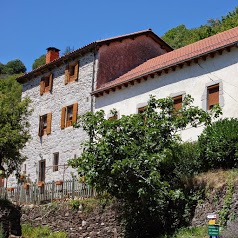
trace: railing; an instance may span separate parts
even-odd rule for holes
[[[73,180],[58,181],[54,181],[46,183],[39,182],[38,184],[34,183],[35,184],[20,184],[16,187],[0,188],[0,198],[6,198],[18,204],[38,204],[46,202],[52,202],[56,200],[64,200],[69,199],[95,197],[96,193],[94,189],[84,183],[77,181],[79,180],[71,179]]]

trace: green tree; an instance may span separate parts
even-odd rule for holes
[[[69,46],[67,46],[63,53],[63,55],[65,55],[73,51],[74,51],[74,47],[72,48]]]
[[[187,29],[185,25],[180,25],[167,31],[162,38],[175,49],[180,48],[184,46],[195,42],[200,40],[211,36],[224,31],[235,27],[238,26],[238,6],[234,11],[230,12],[225,16],[222,16],[221,19],[209,19],[206,24],[196,28],[188,29]]]
[[[4,63],[3,65],[0,61],[0,74],[3,74],[4,70]]]
[[[75,126],[82,126],[87,133],[90,139],[84,144],[82,153],[79,158],[70,160],[70,165],[77,168],[80,175],[85,176],[88,183],[96,188],[98,192],[107,192],[119,199],[120,203],[123,207],[124,216],[126,225],[127,237],[153,237],[181,224],[183,217],[185,206],[185,196],[182,189],[179,187],[178,176],[175,175],[177,149],[180,141],[177,132],[189,125],[194,126],[200,123],[210,124],[212,118],[211,114],[191,105],[192,101],[191,97],[187,96],[184,101],[183,106],[180,110],[174,111],[172,98],[160,99],[150,98],[147,108],[144,113],[125,116],[118,120],[107,120],[103,111],[99,111],[94,114],[89,112],[79,118],[79,123]],[[181,212],[175,212],[175,207]],[[220,113],[217,110],[215,117]]]
[[[10,61],[4,66],[3,73],[11,75],[15,74],[24,73],[26,72],[26,68],[24,64],[23,64],[21,60],[18,59]]]
[[[7,177],[14,171],[19,171],[21,165],[25,158],[21,155],[20,151],[24,146],[30,137],[28,129],[29,125],[27,118],[31,112],[28,109],[29,99],[25,99],[21,101],[21,86],[16,81],[14,76],[10,76],[0,80],[0,109],[1,113],[0,120],[0,171],[1,175],[4,172]]]
[[[219,120],[213,123],[204,129],[198,140],[198,146],[200,157],[204,170],[223,168],[225,169],[229,168],[238,167],[238,119],[233,118],[225,119]]]
[[[45,64],[46,62],[46,55],[44,55],[46,54],[42,55],[34,61],[34,62],[32,66],[32,70],[33,70]]]

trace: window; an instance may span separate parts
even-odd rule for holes
[[[41,160],[40,162],[39,160],[39,168],[38,181],[45,181],[45,176],[46,164],[45,160]]]
[[[141,107],[136,110],[138,110],[138,114],[140,114],[144,112],[146,108],[146,106],[142,107]]]
[[[58,169],[59,163],[59,153],[57,152],[58,153],[54,153],[53,156],[53,172],[58,171],[59,167]]]
[[[78,79],[78,72],[79,68],[79,64],[77,61],[77,63],[70,65],[67,66],[65,70],[65,84],[67,84],[71,82],[77,81]]]
[[[65,107],[62,108],[61,117],[61,129],[64,129],[65,127],[69,127],[73,125],[73,122],[74,124],[77,120],[77,117],[78,103],[75,103],[75,104]]]
[[[47,135],[51,133],[51,125],[52,117],[52,113],[48,113],[48,114],[43,115],[39,117],[39,129],[38,134],[40,137],[44,135]]]
[[[118,115],[114,115],[112,116],[111,116],[107,119],[110,120],[117,120],[118,119]]]
[[[208,110],[212,109],[215,105],[219,104],[219,84],[217,84],[207,87],[207,108]]]
[[[181,109],[182,105],[182,95],[180,95],[172,98],[174,102],[174,110],[176,111],[180,109]]]
[[[48,76],[46,76],[41,78],[40,87],[40,95],[42,95],[47,92],[51,92],[52,91],[53,81],[53,77],[52,73]]]

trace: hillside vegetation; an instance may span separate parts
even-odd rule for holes
[[[183,24],[171,29],[165,33],[163,37],[161,38],[174,48],[176,49],[203,39],[235,27],[238,26],[238,6],[234,11],[230,12],[225,16],[223,16],[219,19],[209,19],[206,24],[201,26],[197,28],[187,29],[185,25]]]

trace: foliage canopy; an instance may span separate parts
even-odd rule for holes
[[[32,66],[32,70],[33,70],[45,64],[46,62],[46,55],[44,54],[42,55],[34,61],[33,65]]]
[[[197,28],[187,29],[185,25],[180,25],[167,31],[162,38],[169,44],[174,48],[176,49],[195,42],[211,36],[217,34],[217,33],[225,31],[235,27],[238,26],[238,7],[233,11],[228,13],[226,16],[222,16],[221,19],[209,19],[207,23],[207,24],[201,26]]]
[[[29,99],[25,99],[21,101],[21,86],[16,81],[14,76],[10,76],[7,78],[0,80],[0,109],[1,113],[0,122],[0,169],[1,175],[5,169],[5,175],[8,177],[14,170],[18,171],[22,162],[26,159],[20,154],[20,151],[24,146],[30,137],[28,129],[29,128],[29,124],[26,117],[30,115],[30,111],[28,111]]]
[[[185,196],[182,189],[179,186],[179,177],[175,173],[177,157],[177,152],[180,142],[179,137],[177,132],[189,125],[194,127],[201,123],[210,124],[213,115],[198,108],[191,105],[193,100],[190,96],[186,96],[184,100],[183,107],[176,112],[173,107],[173,100],[170,98],[160,99],[150,98],[148,105],[144,113],[125,116],[118,120],[106,120],[103,110],[95,113],[87,113],[79,118],[79,122],[77,126],[82,126],[89,136],[90,140],[85,143],[82,154],[79,158],[71,160],[70,164],[78,169],[79,174],[86,176],[87,182],[93,186],[100,192],[106,191],[120,200],[124,207],[124,217],[126,217],[126,229],[128,232],[128,237],[153,237],[154,234],[162,233],[170,227],[178,225],[181,222],[184,211],[179,213],[173,211],[174,207],[181,209],[185,209]],[[219,110],[215,109],[215,116],[218,116]],[[138,229],[140,234],[134,234]]]
[[[24,64],[23,64],[21,60],[17,59],[16,60],[12,60],[10,61],[5,65],[1,63],[0,64],[0,74],[14,75],[15,74],[25,73],[26,72],[26,68]]]
[[[203,130],[202,134],[199,136],[198,143],[198,147],[200,156],[200,160],[202,161],[204,171],[205,170],[222,168],[225,169],[229,169],[238,166],[238,119],[234,118],[224,118],[226,119],[219,120],[213,123]]]

